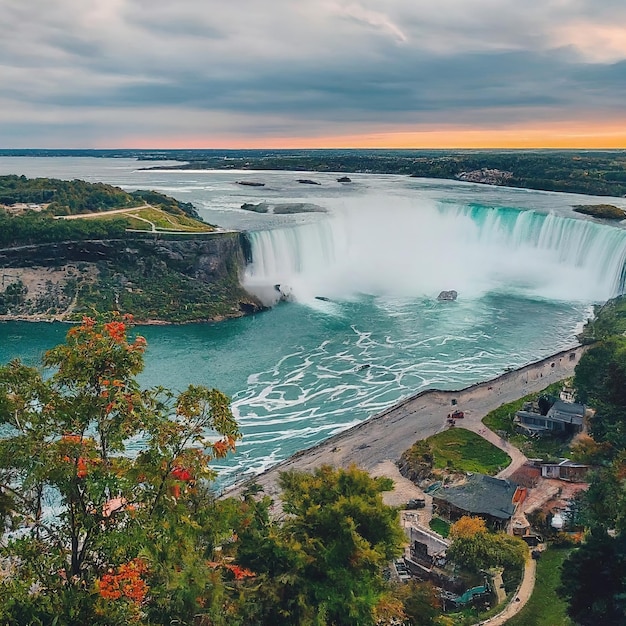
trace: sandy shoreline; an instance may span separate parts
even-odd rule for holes
[[[424,439],[446,428],[446,417],[454,405],[465,412],[465,420],[459,420],[458,425],[477,431],[485,415],[502,405],[543,389],[550,384],[573,375],[575,366],[588,346],[573,347],[490,380],[478,383],[457,391],[425,390],[366,420],[361,423],[291,457],[262,473],[228,489],[223,496],[238,496],[250,481],[261,485],[267,495],[274,496],[279,492],[277,482],[280,472],[291,470],[307,471],[324,464],[345,468],[354,464],[374,474],[388,476],[401,484],[395,464],[403,452],[419,439]],[[411,494],[404,483],[401,498]],[[521,460],[513,458],[515,465]]]

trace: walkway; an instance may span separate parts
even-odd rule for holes
[[[483,426],[481,421],[490,411],[530,393],[540,391],[550,384],[571,376],[586,346],[578,346],[554,355],[543,360],[504,374],[498,378],[455,391],[426,390],[353,427],[289,458],[266,471],[249,479],[262,486],[268,496],[278,496],[278,482],[279,473],[290,470],[309,471],[324,464],[346,468],[354,464],[368,471],[378,467],[391,467],[414,442],[446,429],[446,417],[454,405],[466,413],[467,428],[478,431],[484,429],[481,434],[503,449],[513,458],[513,463],[499,474],[506,477],[524,463],[525,456]],[[244,483],[231,488],[224,495],[238,495],[242,490]],[[396,473],[389,478],[396,479]]]
[[[502,612],[487,620],[477,623],[482,626],[500,626],[504,624],[522,609],[529,599],[534,589],[536,572],[536,561],[530,557],[526,562],[522,581],[517,592],[506,606]]]

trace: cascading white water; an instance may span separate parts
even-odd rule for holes
[[[360,293],[406,297],[432,296],[445,289],[455,289],[465,297],[478,297],[488,292],[495,291],[567,301],[602,301],[622,291],[626,256],[626,230],[585,220],[513,209],[420,202],[419,207],[394,197],[393,202],[345,206],[313,224],[250,233],[253,261],[246,272],[246,286],[254,292],[279,284],[298,300],[305,301],[317,296],[343,298]]]

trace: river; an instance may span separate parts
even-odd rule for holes
[[[128,159],[2,157],[0,173],[108,182],[128,189],[151,188],[195,204],[203,218],[212,224],[249,231],[254,257],[245,282],[260,293],[271,293],[276,283],[289,292],[293,301],[279,303],[266,313],[216,324],[141,327],[137,329],[149,342],[141,383],[182,389],[191,383],[217,387],[230,395],[244,436],[235,455],[218,465],[220,487],[263,470],[299,450],[312,445],[425,388],[455,389],[492,377],[572,345],[594,302],[600,302],[623,290],[626,231],[573,213],[571,205],[607,201],[625,207],[624,199],[595,198],[390,175],[351,174],[352,183],[338,183],[331,173],[306,173],[320,185],[298,184],[302,172],[154,171],[139,169],[152,164]],[[0,324],[0,363],[18,356],[36,365],[43,351],[61,341],[68,327],[61,324],[6,322]],[[327,212],[296,215],[263,215],[241,210],[243,202],[314,203]],[[445,288],[459,291],[456,302],[439,302],[436,295]],[[265,187],[238,186],[237,180],[264,181]]]

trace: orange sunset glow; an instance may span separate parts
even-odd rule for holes
[[[521,125],[509,128],[489,129],[456,128],[452,127],[434,129],[402,130],[343,135],[327,135],[312,137],[285,136],[267,137],[184,136],[180,137],[130,137],[122,146],[118,144],[102,147],[113,147],[159,149],[174,149],[178,148],[197,149],[209,148],[222,149],[335,149],[346,148],[379,149],[626,149],[626,119],[622,122],[600,123],[565,122]]]

